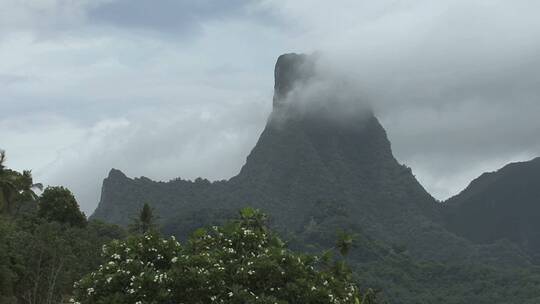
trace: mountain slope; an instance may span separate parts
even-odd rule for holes
[[[334,231],[341,229],[364,234],[388,244],[404,245],[412,256],[424,259],[447,260],[464,260],[476,258],[481,249],[447,231],[441,224],[440,206],[424,189],[415,178],[410,169],[399,164],[393,156],[385,131],[368,107],[357,107],[358,101],[342,98],[340,90],[328,90],[331,94],[309,94],[321,81],[321,76],[315,73],[315,63],[306,55],[286,54],[279,57],[275,69],[275,82],[274,108],[265,128],[238,175],[227,181],[211,182],[206,180],[186,181],[179,179],[168,182],[155,182],[146,178],[130,179],[117,170],[112,170],[108,178],[104,180],[101,201],[93,217],[125,226],[144,202],[150,202],[161,217],[165,231],[181,235],[191,230],[193,224],[190,218],[206,219],[210,222],[248,205],[261,209],[270,214],[275,228],[286,234],[305,235],[310,231]],[[510,260],[520,260],[519,253],[510,252]],[[321,206],[327,206],[325,214],[315,214]]]
[[[477,243],[491,243],[497,240],[504,239],[510,240],[517,244],[527,252],[540,258],[540,157],[530,161],[510,164],[495,172],[483,174],[472,182],[465,190],[445,203],[445,219],[448,229]]]

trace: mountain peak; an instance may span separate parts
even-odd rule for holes
[[[444,258],[461,254],[461,249],[439,253],[436,245],[427,250],[425,244],[430,239],[443,239],[454,243],[454,237],[437,226],[432,233],[423,233],[421,237],[408,231],[420,231],[422,223],[434,223],[439,220],[438,210],[434,200],[417,181],[409,169],[401,166],[393,156],[386,132],[374,115],[368,111],[352,111],[357,101],[354,94],[344,93],[347,87],[333,86],[340,83],[327,75],[315,74],[316,57],[312,55],[294,54],[279,55],[275,69],[274,111],[254,148],[248,156],[239,174],[222,183],[158,183],[141,179],[110,179],[104,182],[101,201],[94,217],[119,224],[128,224],[129,218],[124,214],[134,214],[144,202],[150,202],[162,219],[177,231],[186,231],[178,217],[190,213],[200,213],[204,210],[226,210],[230,212],[244,207],[247,201],[251,207],[262,209],[271,216],[276,227],[290,231],[301,231],[307,224],[319,202],[346,208],[351,217],[327,219],[330,223],[338,220],[343,229],[360,229],[360,225],[375,237],[392,243],[407,242],[411,249],[410,254],[422,257]],[[120,171],[115,170],[110,173],[124,176]],[[333,210],[326,215],[333,216]]]
[[[108,176],[109,179],[127,179],[127,176],[121,171],[117,169],[113,168],[112,168],[109,173]]]
[[[291,53],[287,53],[279,56],[276,63],[274,73],[275,80],[273,104],[275,108],[279,106],[281,102],[286,98],[288,93],[293,90],[294,86],[300,82],[304,82],[313,77],[315,72],[313,55]]]

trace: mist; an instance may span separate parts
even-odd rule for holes
[[[345,93],[346,99],[370,104],[388,132],[396,158],[411,167],[418,179],[437,199],[444,199],[458,193],[472,180],[484,172],[495,170],[510,162],[531,159],[540,154],[540,144],[537,138],[540,127],[537,118],[540,108],[538,98],[540,91],[539,22],[534,13],[539,4],[529,1],[519,1],[511,4],[501,1],[440,1],[436,3],[422,1],[394,3],[382,1],[377,5],[359,5],[364,9],[345,12],[346,7],[318,6],[318,13],[328,10],[339,16],[338,25],[317,22],[309,17],[310,36],[319,38],[319,73],[332,77],[344,79],[353,84],[353,90]],[[371,16],[356,23],[354,15],[359,13]],[[294,4],[292,8],[298,18],[303,15]],[[347,98],[352,94],[358,98]]]
[[[154,5],[147,1],[134,1],[128,10],[121,9],[127,1],[34,2],[24,6],[17,1],[3,0],[2,7],[8,8],[0,14],[0,90],[0,147],[8,152],[8,166],[19,170],[32,168],[36,180],[47,185],[65,185],[74,191],[85,212],[89,215],[97,205],[102,180],[112,167],[120,169],[130,176],[146,176],[157,180],[204,177],[212,180],[229,178],[237,173],[261,132],[272,109],[274,60],[283,52],[318,53],[318,80],[290,94],[293,100],[310,105],[315,101],[331,100],[345,106],[337,117],[370,108],[381,121],[389,136],[396,158],[410,167],[428,191],[441,200],[457,193],[481,173],[498,169],[508,162],[529,159],[540,154],[539,130],[540,52],[540,21],[536,16],[540,3],[532,1],[382,1],[372,2],[344,1],[339,4],[319,1],[234,1],[227,7],[182,2],[181,9],[186,18],[170,18],[170,12],[179,10],[177,2],[169,1]],[[149,18],[134,18],[136,9],[146,8]],[[321,107],[336,108],[320,102]]]

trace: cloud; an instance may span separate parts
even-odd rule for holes
[[[231,18],[241,16],[245,16],[248,12],[247,8],[250,2],[245,0],[219,1],[204,0],[200,1],[172,0],[165,0],[157,2],[150,0],[113,0],[103,2],[99,5],[93,6],[88,12],[89,22],[102,23],[129,29],[144,29],[162,32],[169,32],[181,34],[190,34],[199,31],[204,22],[214,19]]]
[[[187,0],[162,0],[158,2],[150,0],[79,0],[75,1],[53,0],[28,1],[8,0],[0,0],[0,6],[7,9],[0,10],[0,38],[11,35],[15,32],[25,31],[33,33],[37,39],[54,40],[66,36],[82,36],[91,37],[97,35],[116,35],[151,36],[163,39],[174,39],[179,42],[186,38],[196,38],[201,36],[209,23],[219,23],[229,20],[241,20],[252,21],[265,26],[279,26],[278,16],[269,8],[260,5],[261,1],[245,0],[216,1],[212,0],[191,1]]]
[[[314,54],[287,54],[280,57],[277,62],[275,71],[276,79],[274,98],[273,102],[274,110],[272,118],[277,124],[291,117],[302,117],[308,115],[320,120],[327,120],[339,124],[359,123],[362,119],[372,115],[372,108],[368,101],[363,97],[363,93],[347,75],[328,68],[328,66],[321,66],[321,57],[315,52]]]
[[[397,158],[411,167],[422,183],[438,198],[444,198],[459,191],[474,177],[487,170],[494,170],[509,161],[523,160],[540,154],[539,132],[540,94],[540,20],[536,16],[540,3],[526,0],[508,1],[455,0],[451,1],[314,1],[301,0],[221,1],[187,1],[63,0],[29,1],[0,0],[0,62],[0,145],[8,152],[8,165],[18,169],[32,169],[37,179],[46,184],[63,184],[73,189],[86,212],[91,212],[97,203],[101,181],[111,167],[122,169],[130,176],[144,175],[156,179],[165,180],[176,177],[221,179],[235,175],[263,128],[272,104],[273,66],[278,55],[284,53],[321,51],[320,69],[327,79],[337,79],[353,85],[341,86],[325,81],[307,89],[310,100],[340,92],[337,101],[357,98],[362,103],[370,103],[387,130]]]
[[[370,102],[388,131],[397,158],[410,166],[430,192],[442,199],[458,192],[474,177],[486,170],[494,170],[511,161],[528,159],[540,154],[540,143],[537,138],[540,122],[535,117],[540,111],[540,105],[537,101],[540,94],[540,22],[534,12],[540,4],[529,1],[519,1],[509,4],[503,1],[401,1],[381,1],[376,4],[346,2],[338,7],[333,3],[317,3],[309,13],[301,8],[308,4],[302,1],[294,2],[272,1],[277,5],[284,7],[290,19],[300,20],[306,30],[299,44],[305,44],[321,51],[322,72],[343,77],[356,85],[363,102]],[[335,17],[336,22],[321,22],[326,11],[330,19]]]
[[[224,103],[220,105],[202,105],[187,109],[181,106],[151,107],[129,111],[122,117],[100,120],[88,126],[60,117],[42,116],[22,117],[12,120],[3,120],[0,127],[4,130],[2,140],[8,153],[8,166],[18,168],[32,168],[35,177],[47,185],[63,185],[72,189],[82,204],[82,208],[87,214],[92,212],[99,198],[101,182],[111,168],[117,168],[132,176],[145,176],[158,180],[166,180],[178,177],[193,179],[202,176],[213,180],[226,179],[238,172],[245,159],[247,151],[255,144],[258,135],[261,131],[268,112],[257,103]]]
[[[102,0],[82,0],[72,1],[54,0],[32,1],[6,0],[0,0],[0,30],[0,42],[2,37],[14,35],[24,31],[27,32],[33,32],[41,36],[56,35],[58,31],[63,32],[75,28],[79,28],[84,23],[86,8],[92,3],[98,3]]]
[[[0,74],[0,86],[5,86],[18,83],[27,81],[28,79],[28,77],[26,76],[14,74]]]
[[[2,76],[0,106],[0,147],[6,150],[9,158],[8,165],[18,170],[33,169],[35,179],[49,185],[65,185],[73,190],[86,213],[91,213],[99,200],[101,182],[111,167],[119,168],[134,176],[143,175],[163,181],[175,177],[194,178],[200,176],[215,179],[230,177],[237,172],[262,129],[271,107],[272,77],[271,71],[276,51],[271,45],[274,39],[270,29],[267,41],[259,43],[267,49],[254,56],[245,49],[237,49],[237,42],[257,33],[246,30],[241,21],[208,27],[204,36],[191,43],[190,49],[161,37],[157,39],[151,35],[135,38],[130,34],[97,32],[90,36],[56,36],[52,39],[36,39],[34,34],[25,30],[2,40],[0,68]],[[232,30],[245,35],[228,37],[233,45],[222,45],[220,36]]]

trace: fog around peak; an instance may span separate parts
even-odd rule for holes
[[[129,176],[147,176],[154,179],[167,180],[176,177],[222,179],[236,174],[259,136],[272,109],[274,66],[278,55],[286,53],[318,53],[317,74],[325,76],[294,90],[288,95],[305,109],[328,106],[324,100],[361,108],[367,104],[386,128],[396,157],[410,167],[425,187],[437,198],[443,199],[463,189],[468,182],[485,171],[495,170],[511,161],[526,160],[539,155],[540,109],[540,20],[537,16],[540,3],[528,0],[506,1],[352,1],[331,2],[297,0],[231,1],[224,5],[213,5],[206,1],[161,1],[158,5],[151,0],[47,1],[0,0],[0,68],[0,147],[8,152],[8,166],[18,169],[32,169],[37,181],[53,185],[60,184],[72,188],[86,213],[91,213],[99,199],[101,182],[111,168],[119,168]]]

